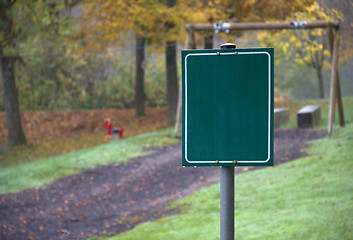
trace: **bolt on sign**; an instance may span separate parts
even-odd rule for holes
[[[183,149],[183,166],[273,166],[273,135],[274,67],[274,48],[254,48],[249,49],[187,50],[182,51],[183,125],[182,145]]]

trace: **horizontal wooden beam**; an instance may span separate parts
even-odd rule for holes
[[[185,26],[186,30],[197,31],[214,31],[218,29],[220,31],[244,30],[269,30],[274,29],[272,30],[279,29],[304,29],[323,28],[327,28],[332,27],[339,30],[340,21],[336,20],[331,22],[325,21],[318,21],[308,22],[304,21],[282,22],[258,22],[236,23],[230,23],[208,24],[196,24],[190,23]]]

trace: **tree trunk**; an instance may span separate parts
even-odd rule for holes
[[[10,11],[15,1],[8,0],[6,1],[0,1],[0,17],[1,21],[0,28],[0,58],[4,92],[4,105],[6,113],[6,119],[8,134],[7,143],[3,146],[3,150],[8,150],[14,146],[19,145],[26,144],[26,139],[22,127],[21,118],[18,101],[18,94],[15,82],[15,76],[14,72],[15,62],[16,58],[4,57],[3,50],[4,47],[15,47],[15,40],[16,36],[13,32],[13,25],[14,27],[11,11]]]
[[[144,78],[145,52],[144,54],[145,48],[145,38],[142,36],[136,33],[135,36],[135,41],[136,47],[135,52],[136,56],[135,65],[136,63],[135,72],[136,70],[135,79],[135,116],[138,117],[145,115],[145,101],[144,82]]]
[[[178,100],[178,84],[177,73],[176,52],[176,48],[177,44],[176,41],[168,41],[166,44],[165,55],[166,53],[166,63],[167,85],[167,98],[168,118],[167,116],[168,125],[172,125],[175,124],[175,120],[177,108]],[[177,1],[175,0],[167,0],[166,5],[170,8],[175,6]],[[175,26],[175,22],[166,22],[167,31],[169,31]]]
[[[318,68],[316,68],[317,75],[318,79],[319,87],[319,98],[323,98],[322,99],[325,97],[324,86],[323,76],[322,72],[322,68],[320,67]]]
[[[175,41],[169,41],[171,42],[167,42],[166,49],[166,59],[167,81],[167,96],[168,118],[168,124],[171,125],[175,124],[175,120],[177,108],[178,94],[178,84],[177,73],[176,52],[176,47],[177,45]]]
[[[211,35],[209,36],[204,38],[204,49],[213,49],[213,35]]]
[[[18,101],[18,94],[15,82],[14,68],[15,62],[14,58],[1,57],[1,65],[2,75],[4,90],[4,102],[6,114],[7,127],[8,133],[7,143],[3,146],[3,150],[8,150],[14,146],[19,145],[26,144],[26,139],[22,127],[21,118]],[[2,44],[0,46],[0,56],[3,56]]]

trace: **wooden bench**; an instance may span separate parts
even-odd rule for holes
[[[297,120],[298,128],[311,128],[315,126],[319,121],[321,117],[320,109],[320,105],[308,105],[304,107],[297,112]]]
[[[275,108],[274,111],[274,127],[277,128],[282,124],[288,122],[289,120],[289,108]]]

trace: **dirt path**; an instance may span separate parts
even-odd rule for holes
[[[14,194],[0,195],[0,239],[84,239],[94,236],[115,234],[130,229],[139,223],[175,213],[177,209],[168,209],[168,201],[177,199],[187,195],[201,187],[217,181],[219,177],[219,167],[181,168],[181,144],[160,149],[150,156],[135,159],[124,165],[110,165],[87,170],[82,173],[58,180],[42,188],[27,190]],[[308,132],[297,130],[280,130],[275,132],[274,144],[275,154],[275,164],[279,164],[302,156],[301,149],[305,147],[305,142],[310,139],[321,137],[321,132]],[[237,167],[237,172],[247,169]]]

